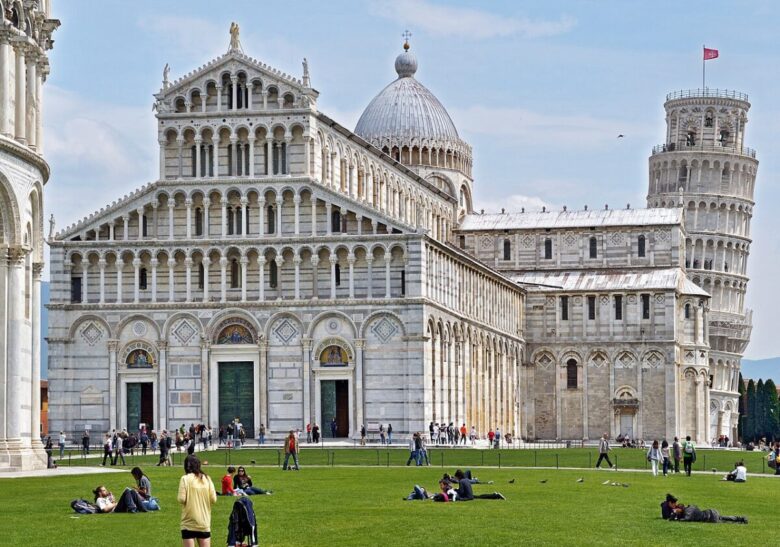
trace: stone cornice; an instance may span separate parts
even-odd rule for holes
[[[41,175],[43,184],[46,184],[50,175],[50,167],[43,157],[31,151],[28,147],[21,144],[14,140],[0,134],[0,150],[4,151],[25,161],[38,169]]]

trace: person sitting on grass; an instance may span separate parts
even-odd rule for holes
[[[731,472],[724,476],[722,480],[726,481],[730,481],[738,483],[742,483],[746,482],[747,475],[747,471],[743,461],[741,460],[735,463],[735,469]]]
[[[439,480],[440,491],[432,496],[432,500],[435,502],[449,502],[457,500],[457,493],[452,487],[449,481],[445,479]]]
[[[250,476],[248,476],[243,466],[239,466],[236,474],[233,478],[233,489],[236,491],[242,491],[246,495],[271,495],[273,491],[267,491],[258,487],[254,487]]]
[[[716,509],[701,509],[697,506],[693,505],[685,506],[682,504],[677,504],[674,508],[671,520],[687,522],[700,522],[717,523],[730,522],[748,524],[748,517],[740,516],[727,516],[721,515]]]
[[[227,469],[227,473],[222,477],[221,482],[221,493],[218,495],[227,496],[239,496],[245,493],[241,490],[237,490],[234,486],[234,475],[236,472],[236,468],[233,466],[229,466]]]
[[[136,482],[136,486],[134,490],[138,493],[142,501],[143,508],[147,511],[159,510],[156,499],[152,500],[151,489],[151,483],[149,479],[139,467],[135,467],[130,471]]]
[[[472,484],[483,484],[478,478],[472,476],[470,469],[466,469],[464,473],[465,478]],[[458,482],[453,477],[446,473],[445,473],[442,480],[446,480],[450,482]],[[494,481],[488,481],[484,484],[493,484]]]
[[[458,487],[455,491],[457,501],[468,501],[476,499],[495,499],[504,500],[505,498],[502,494],[495,492],[488,494],[482,494],[474,496],[471,480],[467,478],[463,470],[457,469],[454,476],[455,481],[451,481],[458,485]]]
[[[117,503],[113,495],[106,487],[101,485],[96,488],[93,492],[95,499],[95,503],[101,513],[108,513],[117,512],[115,513],[128,512],[132,513],[139,512],[145,512],[147,511],[143,503],[143,499],[137,491],[131,488],[126,488]]]

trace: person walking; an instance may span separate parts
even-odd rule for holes
[[[391,423],[388,423],[387,432],[387,444],[390,445],[392,444],[392,438],[393,428]]]
[[[59,455],[59,459],[63,459],[64,457],[64,453],[66,441],[66,436],[64,432],[65,431],[60,431],[58,441]]]
[[[663,476],[667,476],[670,469],[670,450],[668,442],[664,439],[661,444],[661,450],[662,464]]]
[[[201,469],[201,461],[194,455],[190,455],[185,458],[184,465],[185,475],[180,479],[177,498],[182,507],[180,523],[182,542],[182,547],[193,547],[197,544],[201,547],[210,547],[211,507],[217,500],[216,491],[212,481]]]
[[[262,445],[266,444],[265,443],[266,428],[264,424],[260,424],[258,431],[258,444]]]
[[[608,454],[610,450],[609,442],[608,438],[608,434],[605,432],[602,436],[599,442],[599,455],[596,466],[597,470],[604,459],[607,463],[612,470],[613,466]]]
[[[320,428],[316,422],[315,422],[312,429],[313,435],[313,442],[317,445],[320,441]]]
[[[471,428],[469,436],[470,442],[471,440],[471,445],[474,446],[476,445],[477,436],[477,432],[475,426],[472,425]]]
[[[775,442],[773,450],[770,450],[770,455],[773,455],[775,464],[775,475],[780,475],[780,442]]]
[[[337,432],[338,428],[337,424],[336,419],[334,416],[330,424],[331,436],[331,437],[335,439],[336,437]]]
[[[122,465],[126,465],[123,446],[124,440],[121,435],[117,435],[115,443],[113,447],[114,449],[114,454],[112,462],[113,466],[117,465],[117,462],[121,457]]]
[[[419,433],[415,432],[410,439],[409,446],[410,455],[406,463],[407,467],[414,461],[419,467],[418,459],[418,455],[417,448],[418,444],[417,440],[419,436]]]
[[[692,465],[696,460],[696,453],[695,446],[691,439],[691,435],[688,435],[682,445],[683,457],[684,469],[687,476],[691,476],[692,469]]]
[[[44,445],[45,452],[47,455],[47,469],[53,469],[57,467],[53,459],[53,445],[52,440],[50,435],[46,437]]]
[[[111,456],[112,452],[112,438],[110,434],[106,433],[104,442],[103,447],[104,452],[103,455],[103,460],[101,466],[105,466],[107,458],[110,464],[113,461]]]
[[[366,430],[365,425],[361,425],[360,434],[361,439],[360,443],[362,447],[366,445]]]
[[[298,451],[298,445],[294,430],[290,430],[285,442],[284,448],[285,450],[285,457],[283,465],[283,470],[293,469],[287,466],[291,455],[293,459],[296,471],[299,470]]]
[[[312,427],[310,422],[306,424],[307,443],[312,443],[312,433],[311,435]]]
[[[460,429],[460,437],[461,443],[462,445],[466,445],[468,431],[465,423],[463,423]]]
[[[661,454],[658,440],[654,440],[650,449],[648,449],[646,456],[651,465],[653,476],[657,476],[658,472],[658,465],[661,459]]]
[[[159,440],[159,446],[160,450],[159,459],[157,466],[167,466],[168,464],[170,446],[169,442],[170,438],[165,429],[161,433]]]
[[[82,452],[84,456],[89,455],[90,445],[90,435],[88,430],[85,430],[82,436]]]
[[[676,435],[673,440],[672,449],[672,454],[674,461],[674,473],[679,473],[680,466],[680,462],[682,459],[682,449],[680,441],[679,443],[679,439]]]

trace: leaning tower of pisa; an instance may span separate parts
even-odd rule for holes
[[[751,330],[751,311],[745,308],[744,299],[748,281],[746,268],[750,247],[750,224],[754,203],[753,199],[758,162],[755,151],[745,146],[745,132],[750,104],[747,95],[739,92],[713,89],[675,91],[666,96],[666,135],[664,143],[655,147],[649,159],[648,207],[684,207],[687,233],[685,263],[689,278],[712,295],[709,326],[710,354],[710,438],[725,435],[736,440],[738,417],[738,380],[741,358],[749,342]]]

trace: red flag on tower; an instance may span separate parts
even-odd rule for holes
[[[703,57],[704,61],[714,59],[719,57],[719,51],[716,49],[712,49],[704,47],[703,52]]]

